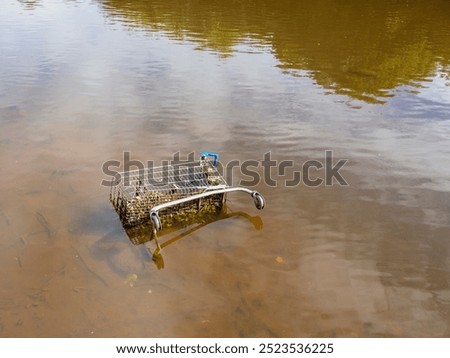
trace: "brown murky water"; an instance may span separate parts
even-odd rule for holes
[[[353,1],[231,1],[11,0],[2,2],[0,14],[0,156],[2,171],[0,178],[0,337],[111,337],[170,337],[413,336],[450,336],[450,4],[447,0]],[[247,196],[229,195],[228,209],[245,213],[179,232],[184,236],[163,250],[164,269],[158,269],[144,246],[130,243],[108,200],[109,189],[101,186],[103,161],[122,158],[122,152],[130,150],[133,160],[170,159],[173,153],[207,150],[220,152],[222,161],[260,159],[266,151],[278,160],[294,160],[297,167],[309,159],[323,160],[325,149],[349,161],[341,172],[350,186],[284,187],[285,177],[273,174],[278,184],[275,188],[262,183],[256,187],[267,198],[267,207],[259,213]],[[236,172],[234,180],[246,177]]]

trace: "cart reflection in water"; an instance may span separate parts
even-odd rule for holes
[[[180,222],[168,228],[163,228],[160,232],[155,232],[151,222],[130,228],[125,228],[128,237],[134,245],[145,245],[158,269],[164,268],[164,262],[162,254],[162,250],[167,247],[203,228],[210,224],[223,220],[238,217],[248,221],[257,230],[263,229],[263,222],[260,216],[253,216],[243,211],[232,211],[228,205],[224,204],[221,210],[216,213],[210,213],[206,215],[199,214],[191,217],[183,222]]]

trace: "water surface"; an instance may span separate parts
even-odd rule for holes
[[[161,1],[80,0],[76,1],[5,1],[0,8],[0,158],[3,170],[0,179],[0,335],[4,337],[146,337],[235,337],[348,336],[448,337],[450,332],[450,146],[450,4],[446,0],[346,1]],[[222,161],[256,159],[270,151],[276,160],[295,160],[297,171],[306,160],[324,160],[324,152],[332,149],[335,158],[349,159],[342,172],[349,186],[284,187],[285,177],[272,173],[278,184],[275,188],[262,183],[256,187],[267,199],[267,207],[259,213],[248,196],[229,195],[228,212],[245,212],[196,229],[180,231],[186,235],[163,249],[164,269],[159,270],[144,245],[135,246],[129,241],[109,201],[109,189],[101,186],[103,162],[112,159],[120,160],[126,150],[138,161],[170,159],[173,153],[208,150],[220,153]],[[235,171],[234,183],[246,176]]]

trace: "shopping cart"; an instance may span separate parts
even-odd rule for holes
[[[251,195],[257,209],[263,209],[265,205],[264,197],[256,191],[241,187],[230,187],[218,170],[218,153],[202,152],[199,160],[188,162],[177,162],[157,167],[149,167],[145,170],[141,169],[117,174],[112,182],[110,199],[125,228],[131,228],[141,225],[147,225],[150,221],[154,235],[164,227],[169,227],[182,223],[189,222],[193,216],[214,214],[220,212],[224,204],[226,194],[233,192],[243,192]]]

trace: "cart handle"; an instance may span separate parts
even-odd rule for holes
[[[265,204],[265,201],[262,195],[255,191],[250,190],[246,188],[236,187],[226,188],[206,191],[202,193],[179,199],[158,205],[154,207],[150,210],[150,218],[156,230],[160,231],[162,228],[161,222],[158,213],[159,210],[169,207],[174,206],[213,195],[239,191],[244,192],[249,194],[253,197],[256,208],[260,210],[264,208]]]
[[[216,153],[210,152],[201,152],[200,154],[201,158],[208,157],[212,157],[214,158],[213,165],[216,166],[217,166],[218,161],[219,157],[220,156]]]

